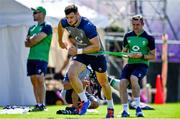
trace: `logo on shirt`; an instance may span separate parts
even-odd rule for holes
[[[142,75],[140,72],[138,75],[139,79]]]
[[[41,69],[38,69],[38,74],[40,74],[42,72]]]
[[[98,68],[98,71],[101,72],[102,70],[102,68]]]
[[[136,52],[140,50],[140,47],[136,45],[132,47],[132,50]]]
[[[79,43],[83,43],[83,41],[77,36],[76,35],[75,40]]]

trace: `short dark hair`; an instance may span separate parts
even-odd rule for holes
[[[143,24],[144,21],[143,16],[139,14],[132,16],[131,20],[140,20]]]
[[[70,14],[71,12],[76,13],[78,12],[78,7],[76,5],[72,4],[73,5],[68,5],[67,8],[66,6],[64,11],[66,15]]]

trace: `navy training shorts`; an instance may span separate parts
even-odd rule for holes
[[[96,56],[92,55],[80,54],[78,55],[77,55],[73,57],[72,56],[72,60],[74,60],[82,63],[86,65],[86,66],[90,65],[93,70],[97,72],[102,73],[106,72],[107,68],[107,63],[106,59],[104,55],[100,55]]]
[[[39,75],[44,74],[45,75],[47,71],[47,67],[48,63],[46,61],[38,60],[28,60],[27,63],[27,76],[35,75]]]
[[[122,71],[120,79],[126,79],[130,80],[130,76],[133,75],[137,77],[138,77],[139,80],[143,79],[143,78],[146,74],[148,70],[148,66],[145,64],[126,64]]]

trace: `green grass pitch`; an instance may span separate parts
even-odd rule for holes
[[[56,111],[60,109],[64,109],[66,107],[64,106],[48,106],[48,111],[40,112],[32,112],[28,114],[0,114],[0,119],[101,119],[105,118],[106,112],[106,105],[102,105],[104,106],[101,106],[97,109],[98,113],[94,113],[90,112],[86,113],[87,114],[82,116],[76,115],[58,115],[57,116]],[[143,111],[145,115],[144,119],[180,119],[180,103],[167,103],[169,104],[157,105],[150,105],[152,106],[156,109],[155,110],[151,110]],[[117,118],[118,119],[117,116],[121,111],[122,107],[121,105],[115,105],[115,119]],[[129,119],[134,119],[136,118],[135,114],[135,110],[130,110],[130,118],[126,118]],[[2,108],[2,107],[0,108],[1,110]]]

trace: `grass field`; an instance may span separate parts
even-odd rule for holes
[[[76,115],[58,115],[57,116],[56,111],[60,109],[64,109],[64,106],[48,106],[48,111],[44,112],[32,112],[28,114],[2,114],[0,115],[0,119],[101,119],[105,118],[106,112],[106,106],[101,106],[97,109],[98,113],[93,113],[88,112],[87,114],[82,116]],[[145,110],[143,111],[145,115],[144,119],[180,119],[180,103],[168,103],[170,104],[156,105],[152,105],[155,109],[156,110],[151,110],[145,111]],[[121,110],[122,108],[122,106],[120,105],[115,105],[115,119],[117,118],[117,116]],[[130,110],[130,119],[134,118],[135,119],[135,110]],[[1,108],[2,110],[2,107]]]

